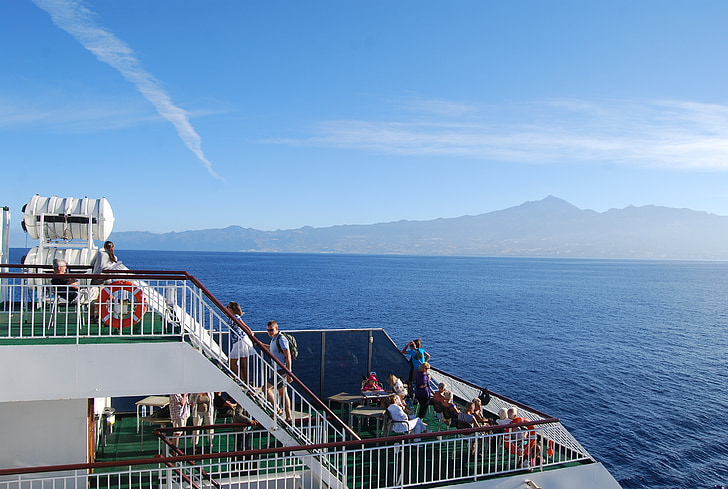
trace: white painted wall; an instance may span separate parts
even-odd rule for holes
[[[87,463],[87,420],[88,398],[161,395],[178,392],[200,392],[219,391],[228,392],[268,429],[273,426],[273,422],[262,409],[245,396],[235,382],[189,344],[181,342],[160,343],[65,345],[32,345],[0,346],[0,461],[2,468],[80,463]],[[285,431],[279,429],[276,433],[289,445],[294,442]]]
[[[164,343],[111,344],[91,345],[32,345],[0,346],[0,402],[71,399],[83,399],[105,397],[138,396],[184,392],[224,391],[230,389],[230,379],[190,345],[182,342]]]
[[[76,400],[31,401],[12,403],[0,403],[0,467],[6,468],[53,465],[61,465],[87,462],[87,417],[88,403],[87,399],[74,399]]]

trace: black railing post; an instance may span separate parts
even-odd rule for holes
[[[321,347],[320,370],[320,399],[325,399],[324,393],[325,385],[325,368],[326,346],[326,335],[325,331],[321,331]]]

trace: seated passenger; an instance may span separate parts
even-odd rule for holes
[[[438,413],[442,413],[443,409],[446,404],[446,401],[443,394],[447,391],[447,387],[445,383],[442,382],[438,384],[438,390],[433,394],[432,401],[434,411]]]
[[[465,407],[465,410],[459,413],[457,419],[457,424],[458,428],[479,427],[481,425],[474,414],[474,402],[468,402]]]
[[[230,418],[234,416],[237,408],[237,403],[232,399],[231,399],[227,393],[220,392],[216,392],[214,395],[213,402],[216,413],[216,417],[221,417]]]
[[[412,431],[416,434],[424,432],[427,426],[420,418],[413,415],[408,416],[398,403],[399,396],[392,394],[387,399],[388,406],[387,411],[392,420],[392,430],[396,433],[404,433]]]
[[[499,419],[497,420],[496,421],[496,425],[500,425],[498,426],[510,424],[511,420],[508,416],[508,411],[506,408],[502,408],[498,411],[498,415]]]
[[[476,397],[471,401],[474,405],[474,410],[473,414],[480,424],[480,426],[485,426],[490,425],[489,419],[484,416],[482,403],[481,399]]]
[[[374,392],[376,393],[384,391],[380,383],[379,383],[375,374],[371,373],[365,381],[363,381],[361,389],[363,393],[370,392]]]
[[[78,295],[79,281],[74,278],[65,278],[60,277],[51,279],[51,285],[57,286],[57,295],[70,303],[75,301]],[[67,261],[60,259],[55,259],[53,263],[53,269],[55,274],[67,274]]]
[[[451,427],[455,427],[459,413],[459,408],[452,401],[453,396],[451,391],[445,391],[443,395],[445,400],[445,404],[443,407],[443,417],[447,420]]]
[[[408,393],[407,388],[400,379],[393,374],[389,374],[387,378],[388,383],[390,384],[391,392],[397,394],[400,398],[404,399]]]
[[[525,466],[531,463],[531,457],[535,456],[540,456],[540,447],[536,448],[537,442],[537,435],[532,426],[525,425],[507,430],[512,433],[508,437],[508,442],[511,453],[522,457],[518,464]],[[517,407],[510,407],[507,414],[511,424],[530,422],[528,418],[519,415]]]

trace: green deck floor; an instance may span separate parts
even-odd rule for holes
[[[20,312],[17,307],[13,313],[0,312],[0,345],[34,344],[49,343],[59,344],[70,343],[109,343],[135,341],[137,339],[147,342],[160,341],[179,341],[179,336],[170,323],[165,323],[160,316],[151,311],[147,311],[140,322],[130,327],[118,329],[110,327],[98,319],[91,320],[87,311],[81,313],[81,321],[78,321],[78,313],[75,307],[60,306],[56,316],[55,325],[51,320],[50,307]]]
[[[136,415],[132,413],[117,414],[113,433],[107,436],[106,445],[97,447],[96,462],[115,461],[154,457],[159,453],[160,443],[153,433],[159,426],[142,423],[144,446],[142,450],[142,432],[136,433]],[[418,465],[428,466],[434,473],[446,474],[450,477],[465,473],[476,461],[470,455],[466,443],[455,448],[453,444],[442,443],[438,445],[429,445],[425,448],[406,446],[405,450],[419,450]],[[491,467],[515,467],[513,457],[504,450],[488,450],[482,446],[478,456],[480,464],[485,464]],[[351,459],[350,465],[361,468],[362,464],[369,464],[369,472],[376,474],[382,484],[387,483],[395,467],[389,467],[393,462],[386,463],[363,459]],[[215,446],[211,452],[209,442],[203,434],[203,452],[216,454],[236,450],[233,437],[216,437]],[[262,449],[280,446],[276,440],[271,437],[266,436],[259,439],[251,448]],[[373,438],[376,434],[376,427],[373,422],[360,433],[361,438]],[[190,440],[182,440],[179,445],[183,452],[190,455],[194,453]],[[216,434],[233,433],[235,429],[218,426],[228,420],[217,420]],[[425,421],[433,430],[437,430],[437,421],[431,409]],[[446,431],[442,433],[445,439],[457,436]],[[455,459],[459,460],[457,464],[451,463]],[[335,406],[334,410],[338,415],[338,410]],[[419,470],[416,466],[413,470]]]

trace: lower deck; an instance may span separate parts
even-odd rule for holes
[[[545,448],[543,456],[551,462],[548,466],[531,466],[523,454],[518,456],[504,444],[503,437],[482,435],[464,435],[441,424],[431,409],[425,419],[428,430],[436,433],[415,438],[411,436],[405,440],[393,441],[394,433],[382,433],[373,420],[363,423],[357,432],[367,444],[357,450],[351,450],[348,459],[349,487],[390,487],[395,484],[394,476],[418,480],[426,472],[428,481],[470,479],[479,472],[482,478],[498,478],[518,472],[548,471],[592,462],[584,460],[577,461],[562,447],[554,447],[550,458]],[[175,438],[169,428],[159,428],[170,425],[166,419],[143,418],[137,433],[137,417],[135,413],[122,413],[117,415],[112,429],[101,437],[96,452],[96,462],[114,462],[159,456],[193,457],[198,463],[209,464],[220,474],[230,470],[234,462],[245,461],[246,471],[269,474],[277,470],[287,470],[271,462],[296,449],[290,447],[283,453],[281,444],[262,428],[233,424],[232,418],[217,418],[214,425],[196,431],[190,422],[174,448],[168,443]],[[346,418],[340,406],[334,406],[334,412]],[[394,465],[394,454],[391,450],[397,450],[398,465]],[[365,474],[366,482],[354,480]],[[391,451],[381,448],[390,445]],[[407,475],[401,471],[406,466]]]

